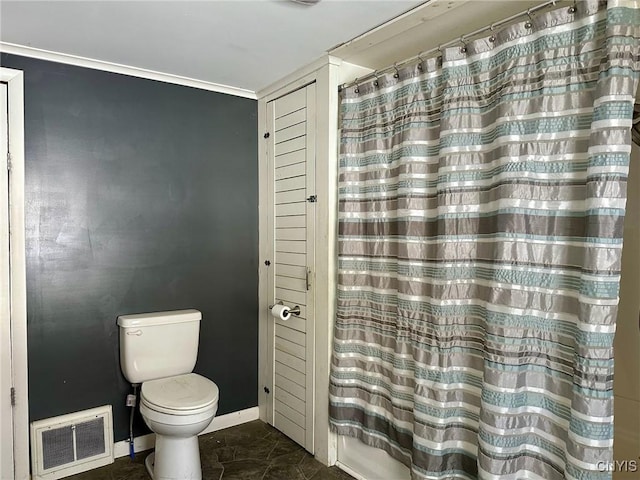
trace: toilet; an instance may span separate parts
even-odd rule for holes
[[[121,370],[131,384],[141,384],[140,395],[140,412],[146,424],[156,435],[155,451],[146,458],[146,467],[153,480],[202,480],[202,475],[198,440],[198,436],[212,421],[217,411],[219,391],[215,383],[208,379],[192,372],[197,358],[201,312],[193,309],[118,316],[117,323],[119,327]]]

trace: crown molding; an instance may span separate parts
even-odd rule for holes
[[[249,90],[195,79],[141,68],[57,52],[16,44],[4,42],[0,42],[0,52],[44,60],[125,75],[196,88],[251,99],[257,99],[256,92]]]

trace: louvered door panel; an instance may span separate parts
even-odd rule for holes
[[[298,291],[284,288],[276,287],[276,299],[284,302],[284,304],[293,306],[297,305],[301,307],[306,305],[303,304],[307,301],[305,292]]]
[[[312,206],[306,199],[313,194],[313,174],[315,166],[315,123],[310,112],[314,109],[315,95],[315,86],[311,85],[269,103],[267,112],[271,119],[273,128],[272,151],[273,185],[271,197],[273,201],[273,246],[274,262],[270,278],[272,284],[275,302],[280,301],[291,307],[300,306],[300,315],[285,321],[274,319],[272,331],[273,345],[272,365],[273,391],[271,416],[274,426],[312,452],[313,442],[313,323],[309,316],[313,302],[309,273],[314,262],[313,224],[314,220]]]

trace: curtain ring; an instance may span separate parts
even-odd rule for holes
[[[495,33],[493,33],[495,29],[495,25],[493,23],[490,25],[490,29],[492,33],[488,38],[489,42],[494,43],[495,43],[496,39],[496,37]]]
[[[355,84],[354,93],[358,94],[360,90],[359,89],[358,79],[357,77],[354,81]]]
[[[569,6],[568,12],[571,14],[575,14],[577,11],[577,1],[574,1],[574,3],[570,8]]]
[[[374,86],[377,87],[379,86],[378,76],[378,72],[374,70],[373,75],[375,79],[373,83]]]
[[[526,12],[526,16],[527,15],[529,19],[524,25],[527,30],[532,29],[533,25],[533,20],[530,9],[529,8]]]
[[[417,55],[419,62],[417,65],[417,69],[420,71],[423,71],[423,66],[422,64],[424,61],[421,55],[422,55],[422,52],[421,52]]]
[[[393,68],[395,70],[395,74],[394,72],[393,76],[396,80],[397,79],[400,77],[399,71],[396,63],[394,63]]]
[[[467,44],[465,41],[464,35],[460,37],[460,41],[462,44],[461,48],[460,49],[460,53],[466,53],[467,51]]]

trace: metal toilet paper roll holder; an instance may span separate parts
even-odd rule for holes
[[[299,316],[300,314],[300,308],[297,304],[295,307],[290,308],[289,312],[293,315]],[[268,306],[269,310],[271,310],[274,306],[279,305],[283,305],[283,301],[279,301],[276,303]]]

